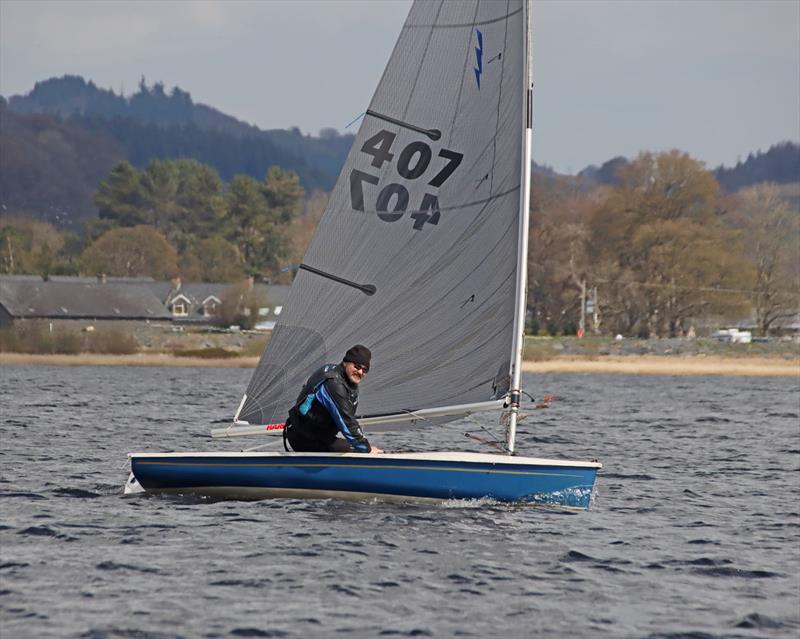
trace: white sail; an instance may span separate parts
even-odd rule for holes
[[[362,383],[360,413],[365,416],[394,414],[500,400],[508,394],[521,341],[517,308],[524,280],[524,258],[519,256],[519,237],[526,222],[519,215],[528,168],[523,166],[527,78],[526,41],[526,10],[521,0],[434,0],[414,3],[370,105],[267,348],[253,376],[238,414],[240,420],[258,425],[282,422],[307,376],[318,365],[340,361],[348,347],[361,342],[373,351],[371,372]]]

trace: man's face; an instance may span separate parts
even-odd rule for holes
[[[347,361],[344,364],[344,371],[349,381],[354,384],[359,384],[370,368],[359,364]]]

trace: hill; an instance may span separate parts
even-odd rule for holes
[[[82,78],[70,75],[38,82],[28,94],[0,100],[0,205],[4,211],[31,216],[78,230],[85,219],[97,216],[92,199],[98,184],[118,161],[125,159],[142,169],[153,159],[191,158],[214,167],[225,182],[240,173],[261,180],[273,164],[297,173],[305,190],[331,190],[355,136],[325,129],[317,136],[304,135],[297,129],[264,130],[192,100],[190,94],[176,87],[167,93],[162,82],[147,86],[143,78],[136,93],[129,96],[119,95]],[[765,180],[787,185],[800,181],[800,145],[786,141],[749,157],[732,168],[719,167],[713,171],[725,190],[732,191]],[[615,182],[617,169],[629,160],[617,156],[599,167],[589,166],[578,174],[581,189]],[[546,166],[534,165],[534,172],[546,179],[562,177]]]
[[[785,184],[800,181],[800,144],[787,141],[773,146],[765,153],[759,152],[754,155],[750,153],[744,162],[739,162],[732,168],[717,167],[714,171],[715,176],[722,187],[730,192],[761,182],[773,182],[777,184]]]
[[[323,130],[319,136],[304,135],[297,129],[264,131],[202,104],[194,103],[190,95],[176,86],[168,93],[161,82],[148,87],[143,78],[136,93],[127,97],[97,86],[79,76],[65,76],[37,83],[29,94],[9,97],[8,108],[15,113],[48,115],[70,125],[106,135],[118,143],[131,163],[142,169],[151,159],[171,159],[189,157],[213,166],[225,181],[240,173],[262,180],[269,166],[276,165],[297,172],[306,190],[331,189],[352,142],[354,135],[340,135],[334,130]]]
[[[126,157],[125,149],[106,134],[87,130],[46,115],[20,115],[9,110],[0,97],[0,211],[13,214],[22,214],[63,227],[80,230],[83,220],[97,216],[93,201],[94,193],[100,180],[106,178],[111,169]]]
[[[758,183],[771,182],[780,186],[780,191],[796,208],[800,209],[800,199],[797,195],[797,191],[800,186],[800,144],[787,141],[772,146],[767,152],[750,153],[745,162],[739,162],[733,168],[717,167],[712,172],[724,191],[731,193]],[[628,163],[628,159],[620,156],[609,160],[600,166],[590,166],[581,171],[578,175],[589,187],[600,184],[616,185],[618,169]]]

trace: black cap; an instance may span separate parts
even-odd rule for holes
[[[355,345],[348,350],[344,356],[343,361],[359,364],[368,368],[370,367],[371,354],[370,350],[366,347],[362,345]]]

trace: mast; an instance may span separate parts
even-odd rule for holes
[[[514,454],[516,433],[521,391],[521,362],[524,343],[524,335],[527,301],[527,265],[530,195],[530,172],[532,141],[532,121],[533,99],[531,13],[531,0],[524,0],[523,5],[525,34],[524,38],[523,57],[525,90],[523,94],[523,142],[522,149],[520,206],[515,306],[514,331],[512,344],[511,365],[510,413],[507,435],[507,449],[509,454]]]

